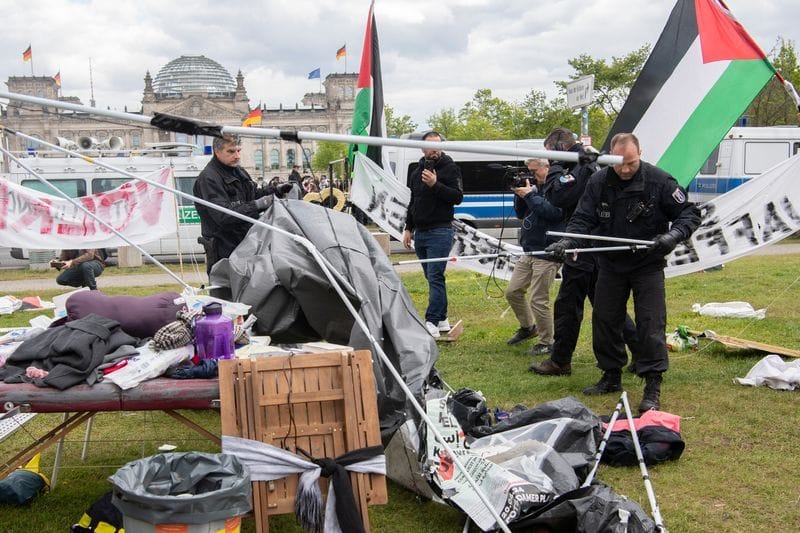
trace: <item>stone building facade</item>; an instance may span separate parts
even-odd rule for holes
[[[244,75],[239,71],[235,78],[214,60],[201,56],[181,56],[162,67],[154,78],[147,72],[144,77],[144,89],[139,113],[148,116],[158,113],[177,115],[215,124],[239,126],[252,110],[244,83]],[[145,149],[155,143],[186,142],[209,147],[212,141],[210,137],[191,138],[185,134],[163,131],[138,123],[12,101],[2,111],[2,121],[9,127],[37,138],[70,146],[116,146],[119,142],[125,150]],[[357,74],[329,74],[323,82],[323,92],[305,94],[300,102],[293,107],[262,108],[262,128],[329,133],[349,133],[356,89]],[[277,139],[243,137],[242,165],[255,177],[287,176],[293,164],[306,166],[300,146],[293,142]],[[12,76],[6,83],[10,92],[81,104],[79,98],[59,96],[57,83],[50,77],[28,76]],[[12,151],[39,150],[34,144],[11,136],[9,146]],[[303,141],[302,146],[310,160],[316,150],[316,141]]]

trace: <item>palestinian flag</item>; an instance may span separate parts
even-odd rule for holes
[[[351,134],[367,136],[386,137],[386,132],[380,60],[379,46],[374,14],[374,0],[370,5],[362,54],[352,121]],[[350,145],[350,159],[352,164],[355,151],[359,151],[384,169],[390,167],[384,161],[382,146]]]
[[[721,0],[678,0],[659,39],[646,62],[608,136],[604,148],[608,150],[611,137],[619,132],[634,132],[640,140],[644,159],[671,173],[681,185],[688,186],[709,155],[774,74],[775,70],[762,51]]]

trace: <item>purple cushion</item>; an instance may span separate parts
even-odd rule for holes
[[[139,338],[152,337],[156,331],[166,324],[175,320],[177,311],[181,309],[184,305],[181,295],[175,292],[165,292],[148,296],[112,296],[96,291],[79,291],[69,297],[66,302],[67,320],[75,320],[84,317],[92,313],[116,320],[126,333]]]

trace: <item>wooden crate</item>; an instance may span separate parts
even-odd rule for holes
[[[256,440],[289,450],[302,456],[300,448],[315,458],[334,458],[347,452],[381,444],[376,392],[370,351],[362,350],[220,361],[219,372],[222,434]],[[253,483],[253,505],[258,533],[268,532],[268,515],[293,513],[299,475],[293,475],[279,480]],[[384,476],[351,473],[351,482],[366,531],[370,531],[367,506],[388,502]],[[323,478],[319,481],[324,494],[327,488],[328,480]]]

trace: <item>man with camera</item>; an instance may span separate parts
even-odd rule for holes
[[[627,360],[622,335],[629,295],[633,294],[634,310],[639,343],[635,373],[645,378],[643,397],[639,405],[639,412],[660,409],[660,393],[663,373],[669,368],[665,338],[666,324],[666,309],[664,275],[665,258],[680,242],[689,238],[701,222],[699,209],[688,200],[686,192],[671,175],[655,166],[642,161],[638,138],[630,133],[619,133],[613,137],[610,144],[611,154],[621,156],[623,163],[605,168],[592,175],[578,206],[566,229],[569,233],[601,235],[652,241],[649,250],[599,253],[593,317],[593,347],[598,366],[604,372],[598,383],[584,390],[587,395],[604,394],[621,391],[621,371]],[[556,258],[564,260],[566,250],[575,246],[577,241],[565,237],[547,248]]]
[[[61,251],[57,260],[50,261],[50,266],[60,272],[55,281],[60,285],[76,287],[87,287],[91,290],[97,290],[96,278],[101,275],[105,267],[103,250],[94,249],[66,249]]]
[[[515,264],[511,279],[505,293],[506,298],[520,325],[519,329],[506,343],[510,345],[514,345],[538,334],[540,341],[527,352],[531,355],[542,355],[551,353],[553,342],[554,328],[550,305],[550,288],[560,264],[551,256],[543,254],[539,256],[527,255],[520,256]],[[562,210],[551,203],[550,198],[552,182],[547,181],[549,162],[545,159],[528,159],[526,163],[531,176],[520,176],[512,188],[514,195],[514,207],[517,218],[522,220],[519,236],[519,240],[524,252],[539,252],[544,250],[548,243],[546,232],[556,228],[562,217]],[[529,289],[531,294],[526,302],[526,293]]]
[[[416,168],[409,176],[408,185],[411,190],[411,198],[407,212],[403,243],[406,248],[411,248],[412,233],[415,253],[419,259],[425,259],[449,256],[453,243],[454,231],[452,224],[454,217],[454,206],[460,204],[463,198],[460,169],[449,156],[440,150],[426,148]],[[429,287],[429,300],[425,315],[426,327],[433,338],[438,338],[441,332],[451,331],[447,313],[448,307],[445,277],[446,261],[422,263],[424,273]],[[423,141],[434,142],[442,142],[442,137],[438,132],[430,131],[423,136]]]
[[[199,175],[194,185],[193,192],[194,196],[249,217],[256,218],[272,204],[272,195],[280,197],[292,190],[292,184],[288,183],[260,188],[245,170],[238,165],[242,154],[239,136],[227,134],[220,138],[213,138],[213,157]],[[201,237],[199,241],[205,247],[207,272],[210,274],[213,264],[224,258],[228,258],[235,248],[241,243],[252,224],[222,212],[197,203],[196,207],[201,223]]]

